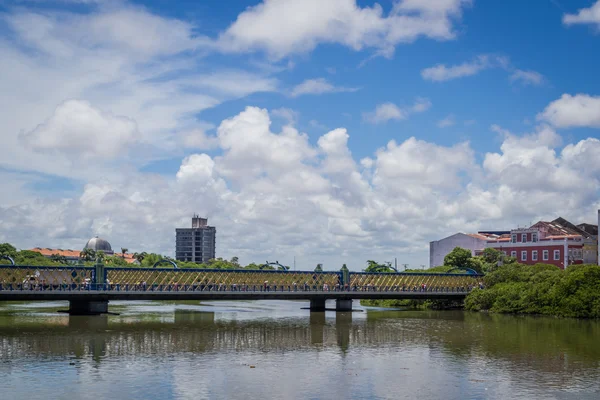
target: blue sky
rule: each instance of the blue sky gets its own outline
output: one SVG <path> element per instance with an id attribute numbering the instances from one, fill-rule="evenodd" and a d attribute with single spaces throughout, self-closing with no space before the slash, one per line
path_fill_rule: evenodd
<path id="1" fill-rule="evenodd" d="M 345 0 L 327 2 L 290 0 L 252 1 L 20 1 L 0 1 L 0 84 L 3 94 L 0 117 L 5 154 L 0 167 L 7 194 L 0 202 L 0 239 L 24 247 L 80 248 L 93 233 L 107 237 L 115 246 L 173 254 L 175 226 L 187 226 L 192 212 L 206 214 L 219 231 L 217 251 L 223 257 L 239 256 L 243 262 L 276 258 L 290 262 L 294 255 L 308 266 L 321 262 L 333 269 L 345 262 L 361 269 L 365 259 L 398 260 L 413 265 L 427 264 L 428 242 L 455 232 L 510 228 L 539 219 L 552 219 L 560 215 L 577 222 L 595 222 L 600 184 L 600 97 L 600 3 L 588 0 L 490 1 L 472 0 L 400 0 L 376 2 Z"/>

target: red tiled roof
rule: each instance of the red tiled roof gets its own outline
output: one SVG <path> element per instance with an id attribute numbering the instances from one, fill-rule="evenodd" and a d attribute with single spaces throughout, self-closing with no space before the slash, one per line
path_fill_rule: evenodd
<path id="1" fill-rule="evenodd" d="M 548 222 L 544 221 L 540 221 L 533 225 L 532 225 L 530 229 L 538 229 L 546 231 L 546 237 L 551 236 L 555 236 L 574 235 L 581 236 L 581 233 L 577 231 L 566 226 L 560 224 L 556 221 Z"/>
<path id="2" fill-rule="evenodd" d="M 468 234 L 466 235 L 474 238 L 483 240 L 487 240 L 489 239 L 488 236 L 487 236 L 477 233 L 473 234 Z"/>
<path id="3" fill-rule="evenodd" d="M 47 257 L 49 257 L 56 254 L 62 256 L 69 258 L 79 258 L 81 251 L 74 250 L 68 249 L 67 250 L 59 249 L 43 248 L 37 247 L 30 250 L 33 251 L 38 252 Z M 133 256 L 133 254 L 125 253 L 124 260 L 129 263 L 132 263 L 136 261 Z M 119 257 L 123 257 L 123 253 L 114 253 L 114 256 Z"/>

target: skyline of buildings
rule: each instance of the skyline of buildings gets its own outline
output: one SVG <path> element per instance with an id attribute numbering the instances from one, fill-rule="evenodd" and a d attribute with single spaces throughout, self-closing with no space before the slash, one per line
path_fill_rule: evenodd
<path id="1" fill-rule="evenodd" d="M 443 265 L 444 257 L 456 247 L 468 249 L 474 257 L 481 254 L 485 248 L 494 248 L 524 264 L 546 263 L 555 265 L 561 268 L 574 264 L 598 264 L 600 254 L 598 236 L 598 225 L 586 223 L 576 225 L 560 217 L 550 222 L 541 220 L 529 227 L 518 228 L 509 230 L 490 230 L 467 234 L 460 232 L 439 240 L 430 242 L 430 255 L 429 268 Z M 192 228 L 176 228 L 175 259 L 181 261 L 203 263 L 216 258 L 216 228 L 208 225 L 208 220 L 195 214 L 192 218 Z M 134 263 L 133 253 L 115 253 L 108 241 L 96 236 L 87 241 L 83 249 L 90 248 L 96 251 L 101 250 L 107 255 L 114 255 L 122 258 L 129 263 Z M 68 249 L 35 247 L 30 250 L 39 252 L 49 258 L 55 255 L 63 256 L 69 262 L 76 262 L 80 260 L 80 251 Z M 598 210 L 598 220 L 600 223 L 600 210 Z"/>

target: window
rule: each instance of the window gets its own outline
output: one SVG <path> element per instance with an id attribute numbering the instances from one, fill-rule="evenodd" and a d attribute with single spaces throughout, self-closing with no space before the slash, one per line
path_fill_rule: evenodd
<path id="1" fill-rule="evenodd" d="M 527 251 L 521 251 L 521 261 L 527 261 Z"/>
<path id="2" fill-rule="evenodd" d="M 537 261 L 538 259 L 538 252 L 539 251 L 535 250 L 533 251 L 532 252 L 532 261 Z"/>
<path id="3" fill-rule="evenodd" d="M 527 243 L 527 234 L 525 233 L 524 232 L 521 236 L 521 242 L 525 243 L 526 241 Z"/>
<path id="4" fill-rule="evenodd" d="M 549 259 L 549 250 L 543 250 L 543 260 L 546 261 Z"/>
<path id="5" fill-rule="evenodd" d="M 560 260 L 560 250 L 554 250 L 554 260 Z"/>
<path id="6" fill-rule="evenodd" d="M 512 234 L 511 237 L 511 241 L 512 243 L 516 243 L 517 241 L 517 234 Z"/>
<path id="7" fill-rule="evenodd" d="M 517 252 L 515 251 L 511 251 L 511 257 L 512 257 L 516 258 L 517 256 Z"/>
<path id="8" fill-rule="evenodd" d="M 533 232 L 535 233 L 532 233 L 532 242 L 537 242 L 538 240 L 538 236 L 537 232 Z"/>

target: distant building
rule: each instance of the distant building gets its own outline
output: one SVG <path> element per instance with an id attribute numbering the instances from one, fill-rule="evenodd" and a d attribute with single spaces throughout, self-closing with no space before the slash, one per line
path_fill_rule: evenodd
<path id="1" fill-rule="evenodd" d="M 192 219 L 192 228 L 176 228 L 176 260 L 181 261 L 189 261 L 197 263 L 204 263 L 215 258 L 216 240 L 216 228 L 208 226 L 207 219 L 194 215 Z"/>
<path id="2" fill-rule="evenodd" d="M 133 254 L 114 253 L 109 242 L 96 236 L 88 240 L 84 248 L 85 249 L 89 248 L 95 251 L 102 251 L 107 255 L 123 258 L 127 263 L 134 263 L 137 261 L 133 258 Z M 44 257 L 50 258 L 54 255 L 65 257 L 68 263 L 76 263 L 80 262 L 80 250 L 53 248 L 43 248 L 37 247 L 29 250 L 41 253 Z"/>
<path id="3" fill-rule="evenodd" d="M 538 263 L 553 264 L 563 269 L 574 264 L 598 264 L 598 236 L 588 232 L 597 232 L 597 226 L 586 224 L 581 224 L 577 226 L 562 218 L 558 218 L 551 222 L 540 221 L 528 228 L 513 229 L 508 236 L 488 240 L 485 247 L 494 248 L 501 251 L 506 255 L 514 257 L 519 263 L 532 265 Z M 586 230 L 580 228 L 581 225 L 586 225 Z"/>
<path id="4" fill-rule="evenodd" d="M 598 264 L 600 256 L 598 225 L 584 223 L 576 225 L 560 217 L 550 222 L 540 221 L 528 228 L 520 228 L 509 231 L 480 231 L 476 234 L 468 234 L 458 233 L 437 241 L 430 242 L 430 267 L 441 266 L 446 255 L 456 247 L 468 249 L 475 255 L 481 254 L 485 248 L 493 248 L 515 258 L 519 263 L 532 265 L 538 263 L 553 264 L 563 269 L 574 264 Z M 598 222 L 600 226 L 600 210 L 598 210 Z"/>
<path id="5" fill-rule="evenodd" d="M 484 248 L 485 248 L 488 238 L 497 238 L 504 234 L 508 234 L 508 231 L 483 231 L 476 234 L 471 234 L 457 233 L 448 237 L 435 241 L 430 242 L 430 268 L 443 265 L 445 256 L 449 253 L 456 247 L 460 247 L 466 249 L 471 250 L 472 255 Z"/>

